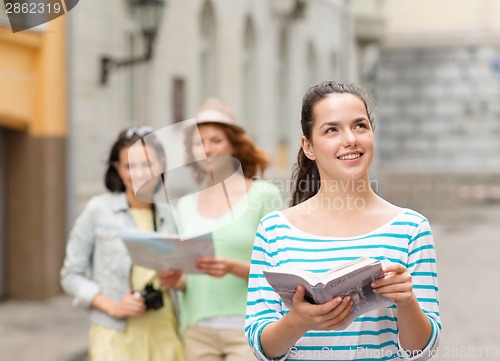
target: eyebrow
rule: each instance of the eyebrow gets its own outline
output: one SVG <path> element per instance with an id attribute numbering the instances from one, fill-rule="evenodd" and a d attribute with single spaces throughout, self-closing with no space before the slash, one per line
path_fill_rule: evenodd
<path id="1" fill-rule="evenodd" d="M 336 121 L 329 121 L 322 124 L 319 129 L 321 130 L 323 127 L 328 126 L 339 126 L 340 124 L 340 122 Z M 353 125 L 364 122 L 369 120 L 365 117 L 355 118 L 351 123 L 351 125 Z"/>

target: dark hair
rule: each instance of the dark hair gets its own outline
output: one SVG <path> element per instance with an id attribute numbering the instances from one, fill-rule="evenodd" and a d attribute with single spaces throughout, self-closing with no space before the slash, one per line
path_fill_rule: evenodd
<path id="1" fill-rule="evenodd" d="M 119 160 L 119 156 L 122 149 L 127 148 L 131 146 L 138 141 L 141 140 L 143 145 L 152 147 L 154 149 L 159 160 L 164 162 L 166 158 L 164 150 L 162 146 L 152 132 L 155 130 L 148 126 L 143 126 L 139 127 L 134 127 L 125 129 L 121 131 L 112 146 L 110 152 L 107 162 L 107 169 L 105 173 L 105 185 L 108 190 L 112 192 L 125 192 L 125 186 L 116 168 L 116 164 Z M 147 140 L 142 139 L 147 136 Z"/>
<path id="2" fill-rule="evenodd" d="M 358 97 L 364 104 L 370 123 L 373 129 L 372 101 L 367 92 L 361 87 L 355 84 L 345 84 L 332 81 L 326 81 L 308 89 L 303 98 L 301 114 L 301 125 L 303 136 L 312 142 L 311 133 L 314 119 L 313 112 L 314 105 L 331 94 L 340 94 L 347 93 Z M 304 153 L 301 147 L 297 157 L 297 162 L 294 167 L 292 177 L 292 196 L 290 206 L 296 205 L 312 197 L 318 192 L 320 185 L 320 175 L 315 161 L 308 158 Z"/>
<path id="3" fill-rule="evenodd" d="M 208 124 L 218 127 L 223 131 L 234 149 L 233 157 L 239 160 L 242 166 L 243 174 L 246 178 L 252 178 L 258 175 L 262 175 L 269 164 L 269 157 L 264 151 L 256 147 L 254 143 L 247 133 L 241 127 L 234 127 L 220 123 L 205 122 L 197 126 L 199 127 Z M 194 126 L 187 129 L 185 135 L 185 147 L 187 162 L 193 169 L 196 181 L 200 184 L 207 178 L 205 171 L 196 164 L 192 151 L 193 141 L 193 133 L 195 128 Z"/>

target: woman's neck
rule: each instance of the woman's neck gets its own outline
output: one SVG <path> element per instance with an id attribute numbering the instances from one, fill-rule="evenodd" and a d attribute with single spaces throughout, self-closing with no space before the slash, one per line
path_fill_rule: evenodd
<path id="1" fill-rule="evenodd" d="M 141 200 L 137 199 L 137 198 L 132 190 L 126 190 L 126 195 L 128 203 L 131 209 L 132 208 L 151 208 L 152 202 L 145 202 Z"/>
<path id="2" fill-rule="evenodd" d="M 224 187 L 229 191 L 233 189 L 240 191 L 242 190 L 242 185 L 244 184 L 247 190 L 249 189 L 253 181 L 249 178 L 247 178 L 242 175 L 238 173 L 234 173 L 234 174 L 226 178 L 221 182 L 219 183 L 224 183 Z M 210 194 L 210 191 L 216 191 L 217 188 L 213 188 L 214 184 L 210 183 L 207 188 L 203 189 L 203 192 Z"/>
<path id="3" fill-rule="evenodd" d="M 369 179 L 356 179 L 348 180 L 334 179 L 326 181 L 322 181 L 318 193 L 308 201 L 309 205 L 313 209 L 334 213 L 348 213 L 365 209 L 375 202 L 379 198 L 371 188 Z"/>
<path id="4" fill-rule="evenodd" d="M 206 188 L 200 192 L 198 198 L 197 211 L 204 217 L 214 219 L 218 218 L 234 208 L 247 193 L 251 186 L 252 180 L 238 175 L 229 178 L 223 182 L 223 188 L 222 186 Z"/>

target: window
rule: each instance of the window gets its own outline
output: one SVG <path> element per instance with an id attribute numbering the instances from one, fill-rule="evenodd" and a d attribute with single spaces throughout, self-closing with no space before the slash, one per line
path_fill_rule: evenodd
<path id="1" fill-rule="evenodd" d="M 287 130 L 289 125 L 288 121 L 289 117 L 288 105 L 289 103 L 289 90 L 290 86 L 289 81 L 289 60 L 288 37 L 287 30 L 283 29 L 280 36 L 278 56 L 277 62 L 278 66 L 277 81 L 278 87 L 277 91 L 278 107 L 278 124 L 279 142 L 286 144 L 288 140 Z"/>
<path id="2" fill-rule="evenodd" d="M 289 53 L 289 39 L 287 31 L 285 27 L 280 34 L 278 51 L 277 56 L 277 91 L 276 98 L 278 101 L 278 125 L 277 129 L 278 141 L 278 148 L 277 150 L 278 158 L 276 162 L 278 169 L 283 170 L 288 169 L 288 146 L 289 138 L 288 133 L 290 116 L 288 107 L 290 94 L 289 91 L 290 85 L 289 78 L 290 74 Z"/>
<path id="3" fill-rule="evenodd" d="M 174 123 L 182 122 L 185 118 L 185 111 L 184 113 L 185 105 L 185 96 L 186 98 L 185 89 L 185 80 L 180 77 L 175 77 L 173 80 L 173 84 L 172 97 L 173 95 L 172 104 L 172 118 Z"/>
<path id="4" fill-rule="evenodd" d="M 307 49 L 307 56 L 306 60 L 307 66 L 307 80 L 306 89 L 313 85 L 317 82 L 319 78 L 318 73 L 318 62 L 316 52 L 314 46 L 312 42 L 309 42 Z"/>
<path id="5" fill-rule="evenodd" d="M 257 74 L 256 69 L 256 43 L 255 32 L 252 20 L 247 18 L 244 30 L 243 57 L 242 72 L 243 72 L 242 95 L 243 118 L 242 123 L 247 126 L 255 123 L 256 95 L 256 78 Z"/>
<path id="6" fill-rule="evenodd" d="M 199 103 L 201 104 L 206 97 L 216 95 L 216 81 L 217 77 L 216 70 L 216 40 L 215 17 L 213 8 L 210 2 L 206 1 L 201 14 L 200 29 L 200 47 L 199 51 L 200 69 L 200 84 Z"/>
<path id="7" fill-rule="evenodd" d="M 337 53 L 335 51 L 332 51 L 331 55 L 330 53 L 330 78 L 336 80 L 338 80 L 339 76 L 339 72 L 338 57 Z"/>

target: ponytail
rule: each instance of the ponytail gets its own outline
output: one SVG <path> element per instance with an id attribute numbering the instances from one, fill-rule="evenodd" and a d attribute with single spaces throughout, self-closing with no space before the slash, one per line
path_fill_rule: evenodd
<path id="1" fill-rule="evenodd" d="M 293 185 L 292 198 L 290 203 L 290 207 L 297 205 L 314 196 L 319 191 L 320 183 L 320 175 L 315 161 L 308 158 L 305 154 L 302 148 L 300 148 L 297 158 L 297 162 L 294 168 L 292 176 L 292 187 Z"/>

